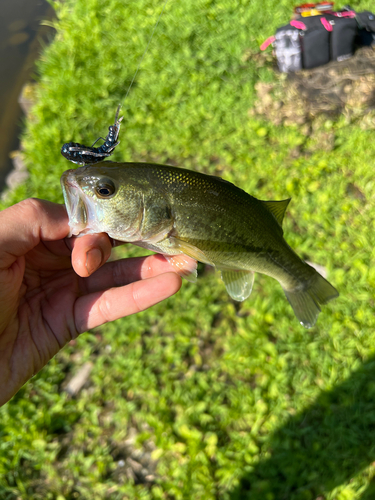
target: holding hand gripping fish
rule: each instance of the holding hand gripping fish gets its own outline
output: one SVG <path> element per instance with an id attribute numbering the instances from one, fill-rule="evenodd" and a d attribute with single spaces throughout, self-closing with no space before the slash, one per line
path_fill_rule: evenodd
<path id="1" fill-rule="evenodd" d="M 255 272 L 266 274 L 279 281 L 299 321 L 307 328 L 313 327 L 317 319 L 321 305 L 338 296 L 338 291 L 313 268 L 301 260 L 283 238 L 282 220 L 289 201 L 261 201 L 221 178 L 170 166 L 144 163 L 102 163 L 95 166 L 88 166 L 66 171 L 61 179 L 72 235 L 106 232 L 112 238 L 137 245 L 168 256 L 172 263 L 181 253 L 219 269 L 229 295 L 235 300 L 244 301 L 251 293 Z"/>

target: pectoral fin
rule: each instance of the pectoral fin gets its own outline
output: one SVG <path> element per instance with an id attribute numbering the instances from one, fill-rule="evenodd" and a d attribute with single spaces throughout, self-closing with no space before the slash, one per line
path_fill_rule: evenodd
<path id="1" fill-rule="evenodd" d="M 214 266 L 214 263 L 204 254 L 205 253 L 193 245 L 173 236 L 170 236 L 168 239 L 170 243 L 170 248 L 179 250 L 183 253 L 196 260 L 209 265 Z"/>
<path id="2" fill-rule="evenodd" d="M 226 287 L 226 289 L 231 298 L 237 301 L 242 301 L 249 297 L 251 293 L 253 285 L 254 279 L 254 274 L 252 271 L 232 270 L 222 270 L 221 275 Z"/>

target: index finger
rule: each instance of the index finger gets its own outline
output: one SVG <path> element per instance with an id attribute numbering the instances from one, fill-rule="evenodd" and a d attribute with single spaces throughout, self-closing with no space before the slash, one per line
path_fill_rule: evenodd
<path id="1" fill-rule="evenodd" d="M 74 308 L 74 314 L 76 330 L 80 333 L 103 324 L 144 310 L 169 297 L 178 291 L 181 286 L 181 279 L 177 274 L 169 272 L 165 274 L 152 277 L 145 280 L 135 282 L 119 288 L 112 288 L 82 296 L 77 299 Z"/>

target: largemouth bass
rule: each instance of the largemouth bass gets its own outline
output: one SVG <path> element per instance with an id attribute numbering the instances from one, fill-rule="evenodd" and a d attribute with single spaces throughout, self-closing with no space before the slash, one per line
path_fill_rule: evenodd
<path id="1" fill-rule="evenodd" d="M 300 259 L 283 238 L 282 221 L 290 199 L 281 201 L 261 201 L 221 178 L 170 166 L 144 163 L 120 163 L 105 162 L 92 166 L 86 166 L 67 171 L 60 177 L 72 235 L 105 232 L 114 239 L 134 244 L 168 256 L 184 254 L 219 269 L 229 295 L 236 301 L 245 300 L 251 293 L 255 271 L 272 277 L 280 283 L 300 323 L 308 329 L 315 324 L 322 304 L 338 296 L 338 291 L 312 267 Z"/>

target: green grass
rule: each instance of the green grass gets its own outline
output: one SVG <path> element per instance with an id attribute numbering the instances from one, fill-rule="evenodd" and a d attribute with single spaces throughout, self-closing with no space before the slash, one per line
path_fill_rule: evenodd
<path id="1" fill-rule="evenodd" d="M 257 274 L 252 297 L 239 305 L 230 300 L 218 275 L 204 272 L 196 285 L 185 282 L 179 294 L 143 313 L 116 322 L 84 335 L 66 347 L 0 411 L 0 497 L 6 499 L 135 499 L 316 500 L 369 500 L 375 496 L 375 450 L 372 439 L 375 426 L 375 336 L 374 291 L 375 282 L 374 127 L 369 120 L 323 119 L 318 127 L 334 135 L 334 149 L 322 152 L 298 127 L 277 127 L 248 113 L 255 101 L 255 82 L 276 79 L 271 66 L 259 67 L 253 58 L 244 57 L 249 51 L 255 55 L 261 42 L 289 18 L 293 1 L 238 2 L 221 0 L 169 1 L 130 93 L 124 98 L 162 7 L 162 1 L 69 0 L 57 5 L 56 38 L 45 49 L 38 64 L 37 100 L 25 129 L 23 143 L 31 180 L 11 193 L 7 205 L 31 195 L 62 203 L 59 176 L 70 166 L 60 154 L 61 144 L 72 140 L 89 144 L 108 130 L 120 102 L 124 116 L 120 144 L 112 158 L 118 161 L 150 161 L 167 162 L 209 173 L 217 173 L 261 199 L 293 198 L 284 225 L 286 239 L 302 257 L 327 267 L 329 280 L 340 290 L 340 297 L 325 307 L 315 327 L 308 331 L 300 326 L 276 281 Z M 153 450 L 147 460 L 155 480 L 145 483 L 127 478 L 122 462 L 129 456 L 126 440 L 131 432 L 137 433 L 132 449 Z M 65 381 L 90 359 L 94 364 L 88 386 L 72 401 L 63 390 Z M 371 2 L 355 2 L 354 9 L 371 9 Z M 128 246 L 125 255 L 141 255 L 141 250 Z M 349 186 L 354 184 L 365 198 L 355 197 Z"/>

